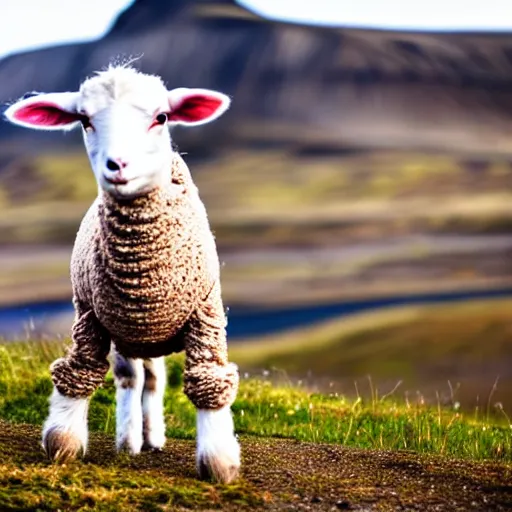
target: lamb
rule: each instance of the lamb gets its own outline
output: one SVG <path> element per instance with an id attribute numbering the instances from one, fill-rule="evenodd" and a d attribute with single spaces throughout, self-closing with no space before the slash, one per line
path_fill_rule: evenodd
<path id="1" fill-rule="evenodd" d="M 134 454 L 144 450 L 161 450 L 165 442 L 163 402 L 166 381 L 164 355 L 185 350 L 184 391 L 197 410 L 197 437 L 196 464 L 199 476 L 229 483 L 237 477 L 240 465 L 240 448 L 235 435 L 231 409 L 238 390 L 238 368 L 227 358 L 226 321 L 221 294 L 219 262 L 215 242 L 204 207 L 186 164 L 173 148 L 167 127 L 177 125 L 195 126 L 213 121 L 228 109 L 231 100 L 226 95 L 212 90 L 180 88 L 168 91 L 160 77 L 145 74 L 129 66 L 115 65 L 84 80 L 78 91 L 27 95 L 4 112 L 8 121 L 29 128 L 48 130 L 69 130 L 81 125 L 86 149 L 98 186 L 98 196 L 84 217 L 78 231 L 71 258 L 71 277 L 75 318 L 72 330 L 72 345 L 66 356 L 50 365 L 54 387 L 50 400 L 49 414 L 43 427 L 42 446 L 51 460 L 66 461 L 86 452 L 88 438 L 87 417 L 89 399 L 104 379 L 109 367 L 108 355 L 113 347 L 116 391 L 116 448 Z"/>

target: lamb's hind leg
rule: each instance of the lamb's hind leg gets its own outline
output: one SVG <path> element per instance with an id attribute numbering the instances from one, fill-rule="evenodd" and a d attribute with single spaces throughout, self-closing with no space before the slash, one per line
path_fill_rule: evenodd
<path id="1" fill-rule="evenodd" d="M 77 311 L 72 333 L 73 343 L 71 349 L 65 357 L 54 362 L 51 367 L 51 371 L 54 388 L 50 401 L 49 414 L 43 426 L 42 445 L 51 460 L 64 462 L 74 458 L 81 452 L 85 454 L 88 439 L 87 422 L 87 415 L 89 398 L 104 379 L 109 367 L 107 358 L 110 347 L 110 339 L 108 334 L 99 323 L 91 310 L 86 310 L 77 305 Z"/>
<path id="2" fill-rule="evenodd" d="M 142 359 L 136 359 L 126 358 L 116 352 L 115 354 L 114 373 L 116 388 L 116 446 L 118 451 L 125 450 L 132 454 L 138 454 L 141 450 L 143 440 L 142 435 L 143 424 L 142 413 L 142 392 L 144 385 L 144 368 Z"/>
<path id="3" fill-rule="evenodd" d="M 166 370 L 164 357 L 149 359 L 144 360 L 145 380 L 142 401 L 143 423 L 143 435 L 144 439 L 143 450 L 161 450 L 165 443 L 164 397 L 166 385 Z"/>
<path id="4" fill-rule="evenodd" d="M 240 448 L 234 432 L 234 425 L 230 408 L 236 397 L 238 386 L 238 370 L 235 364 L 228 362 L 225 325 L 226 321 L 220 294 L 220 286 L 218 282 L 207 299 L 199 306 L 187 325 L 185 344 L 186 355 L 185 374 L 185 392 L 197 409 L 197 447 L 196 460 L 198 473 L 202 477 L 210 477 L 217 481 L 228 483 L 237 477 L 240 465 Z"/>

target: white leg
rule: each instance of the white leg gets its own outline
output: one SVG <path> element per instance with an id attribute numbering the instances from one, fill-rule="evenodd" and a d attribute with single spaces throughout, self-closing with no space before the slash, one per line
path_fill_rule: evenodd
<path id="1" fill-rule="evenodd" d="M 137 454 L 141 451 L 142 443 L 142 391 L 144 384 L 144 368 L 142 359 L 129 359 L 116 354 L 115 361 L 114 372 L 116 387 L 116 444 L 117 450 L 126 450 L 132 454 Z"/>
<path id="2" fill-rule="evenodd" d="M 87 423 L 88 399 L 84 398 L 70 398 L 63 395 L 54 387 L 50 400 L 50 404 L 49 415 L 43 426 L 42 445 L 50 459 L 63 462 L 75 458 L 80 452 L 85 453 L 87 447 L 88 435 Z"/>
<path id="3" fill-rule="evenodd" d="M 166 385 L 166 370 L 164 357 L 144 360 L 145 376 L 145 381 L 142 399 L 144 449 L 153 450 L 161 450 L 165 443 L 165 429 L 164 408 L 163 404 Z"/>
<path id="4" fill-rule="evenodd" d="M 197 410 L 197 452 L 196 457 L 197 469 L 201 477 L 210 477 L 217 481 L 228 483 L 235 479 L 238 474 L 240 463 L 240 447 L 234 433 L 234 425 L 229 405 L 217 410 Z"/>

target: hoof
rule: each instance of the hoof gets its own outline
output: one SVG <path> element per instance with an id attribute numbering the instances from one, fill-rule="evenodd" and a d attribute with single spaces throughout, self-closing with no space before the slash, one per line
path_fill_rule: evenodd
<path id="1" fill-rule="evenodd" d="M 164 446 L 166 442 L 165 432 L 165 428 L 160 428 L 162 429 L 144 430 L 143 434 L 143 438 L 142 451 L 157 452 L 162 452 Z"/>
<path id="2" fill-rule="evenodd" d="M 156 447 L 151 445 L 151 444 L 144 442 L 142 446 L 141 451 L 146 452 L 158 453 L 162 453 L 163 452 L 163 448 L 161 447 Z"/>
<path id="3" fill-rule="evenodd" d="M 117 441 L 116 446 L 117 452 L 122 453 L 127 453 L 133 456 L 138 455 L 141 451 L 142 447 L 142 443 L 134 442 L 134 440 L 125 439 Z"/>
<path id="4" fill-rule="evenodd" d="M 197 465 L 198 474 L 201 479 L 213 480 L 215 482 L 227 484 L 231 483 L 239 476 L 240 464 L 227 456 L 224 457 L 208 455 L 204 455 L 199 458 Z"/>
<path id="5" fill-rule="evenodd" d="M 70 432 L 53 428 L 46 432 L 43 441 L 43 447 L 49 459 L 55 462 L 65 463 L 74 460 L 80 455 L 82 455 L 84 450 L 81 440 Z"/>
<path id="6" fill-rule="evenodd" d="M 240 465 L 240 447 L 234 432 L 233 421 L 229 405 L 217 410 L 198 410 L 197 423 L 197 441 L 196 464 L 198 474 L 201 478 L 208 479 L 221 483 L 230 483 L 236 479 L 239 473 Z"/>

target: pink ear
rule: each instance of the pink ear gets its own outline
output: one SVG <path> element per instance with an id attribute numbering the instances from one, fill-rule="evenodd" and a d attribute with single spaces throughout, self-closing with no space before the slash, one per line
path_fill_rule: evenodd
<path id="1" fill-rule="evenodd" d="M 40 94 L 30 97 L 22 99 L 9 107 L 4 113 L 7 119 L 11 122 L 25 127 L 43 130 L 64 130 L 72 128 L 84 117 L 77 113 L 77 104 L 79 93 L 63 92 L 65 93 L 56 93 Z"/>
<path id="2" fill-rule="evenodd" d="M 79 114 L 67 112 L 61 109 L 56 105 L 50 103 L 41 102 L 28 105 L 17 110 L 13 114 L 13 119 L 22 123 L 44 127 L 61 127 L 78 121 L 82 118 Z"/>
<path id="3" fill-rule="evenodd" d="M 202 89 L 192 89 L 180 88 L 169 92 L 169 99 L 170 111 L 168 116 L 169 122 L 188 125 L 197 125 L 209 122 L 215 119 L 225 112 L 229 106 L 230 102 L 230 98 L 219 92 Z"/>

